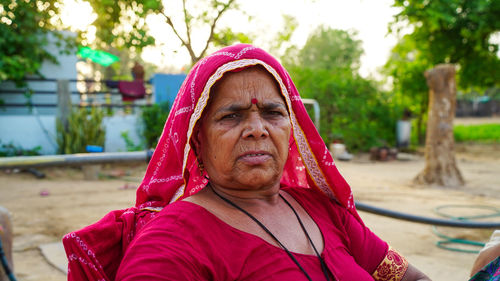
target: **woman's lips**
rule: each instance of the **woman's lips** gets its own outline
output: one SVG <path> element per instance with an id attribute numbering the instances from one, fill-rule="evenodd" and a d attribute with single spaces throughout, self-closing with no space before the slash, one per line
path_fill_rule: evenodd
<path id="1" fill-rule="evenodd" d="M 263 164 L 270 159 L 271 159 L 271 155 L 269 153 L 265 152 L 249 152 L 251 153 L 246 153 L 240 156 L 238 160 L 245 162 L 246 164 L 253 165 L 258 165 Z"/>

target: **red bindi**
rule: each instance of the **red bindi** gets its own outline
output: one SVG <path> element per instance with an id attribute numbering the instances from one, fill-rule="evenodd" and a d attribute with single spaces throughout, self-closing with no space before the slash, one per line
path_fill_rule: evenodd
<path id="1" fill-rule="evenodd" d="M 252 104 L 257 104 L 258 100 L 256 98 L 252 98 L 251 101 Z"/>

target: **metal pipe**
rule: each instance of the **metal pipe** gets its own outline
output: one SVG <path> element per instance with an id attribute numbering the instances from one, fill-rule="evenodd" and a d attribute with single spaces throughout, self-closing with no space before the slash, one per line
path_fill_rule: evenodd
<path id="1" fill-rule="evenodd" d="M 57 155 L 35 156 L 28 156 L 8 157 L 0 158 L 0 169 L 15 168 L 31 168 L 36 167 L 59 166 L 109 163 L 129 161 L 134 162 L 149 161 L 153 153 L 152 149 L 147 151 L 127 152 L 80 153 L 80 154 Z M 442 226 L 466 228 L 500 228 L 500 222 L 468 222 L 446 219 L 431 218 L 393 211 L 373 206 L 356 201 L 356 207 L 358 210 L 389 217 L 419 223 Z"/>
<path id="2" fill-rule="evenodd" d="M 357 201 L 355 204 L 357 209 L 361 211 L 365 211 L 373 214 L 385 216 L 397 219 L 409 221 L 419 223 L 427 224 L 439 226 L 443 226 L 465 228 L 500 228 L 500 222 L 469 222 L 446 219 L 441 219 L 418 216 L 410 214 L 398 212 L 377 207 L 376 207 L 363 203 Z"/>
<path id="3" fill-rule="evenodd" d="M 320 126 L 320 110 L 319 103 L 314 99 L 302 98 L 302 102 L 305 104 L 310 104 L 313 106 L 314 114 L 314 123 L 316 127 L 316 128 L 319 132 Z"/>
<path id="4" fill-rule="evenodd" d="M 91 153 L 85 153 L 61 155 L 26 156 L 8 157 L 0 158 L 0 169 L 25 168 L 56 166 L 61 166 L 76 165 L 74 166 L 89 164 L 98 164 L 120 162 L 139 162 L 141 161 L 148 162 L 152 155 L 152 150 L 147 151 L 127 152 L 113 152 Z"/>

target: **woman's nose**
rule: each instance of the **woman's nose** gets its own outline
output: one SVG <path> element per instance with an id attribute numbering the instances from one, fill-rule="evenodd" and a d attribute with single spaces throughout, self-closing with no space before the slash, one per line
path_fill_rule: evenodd
<path id="1" fill-rule="evenodd" d="M 246 119 L 243 135 L 244 138 L 253 138 L 257 139 L 265 137 L 267 137 L 269 134 L 268 130 L 265 124 L 265 120 L 262 119 L 261 115 L 255 112 L 249 115 L 247 121 Z"/>

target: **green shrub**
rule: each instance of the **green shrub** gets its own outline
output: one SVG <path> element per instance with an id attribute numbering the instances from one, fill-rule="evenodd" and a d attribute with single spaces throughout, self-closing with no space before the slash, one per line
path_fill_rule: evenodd
<path id="1" fill-rule="evenodd" d="M 120 135 L 121 137 L 124 141 L 125 142 L 127 151 L 139 151 L 144 150 L 144 144 L 141 142 L 137 144 L 134 143 L 134 142 L 129 135 L 129 131 L 127 129 L 126 131 L 122 131 Z"/>
<path id="2" fill-rule="evenodd" d="M 37 146 L 31 149 L 26 149 L 20 146 L 16 145 L 12 142 L 11 142 L 7 144 L 1 144 L 0 147 L 0 157 L 24 156 L 32 156 L 41 155 L 40 151 L 42 148 L 41 146 Z"/>
<path id="3" fill-rule="evenodd" d="M 456 142 L 465 142 L 469 141 L 480 142 L 500 142 L 500 124 L 481 124 L 477 125 L 458 125 L 454 126 L 454 137 Z"/>
<path id="4" fill-rule="evenodd" d="M 368 150 L 373 146 L 392 145 L 396 143 L 395 129 L 397 120 L 403 113 L 402 107 L 395 104 L 393 94 L 379 90 L 376 83 L 372 80 L 364 78 L 359 75 L 360 58 L 363 52 L 362 43 L 353 32 L 320 26 L 312 32 L 303 48 L 299 50 L 295 47 L 289 48 L 282 59 L 300 93 L 302 98 L 314 98 L 320 105 L 320 134 L 327 144 L 335 140 L 342 140 L 351 151 Z"/>
<path id="5" fill-rule="evenodd" d="M 311 69 L 303 67 L 290 68 L 292 77 L 302 97 L 316 99 L 320 107 L 320 134 L 326 143 L 341 139 L 349 149 L 354 151 L 363 150 L 367 151 L 373 146 L 394 145 L 396 141 L 396 136 L 395 132 L 397 117 L 401 115 L 401 110 L 391 103 L 391 97 L 389 93 L 379 91 L 372 81 L 365 79 L 347 69 L 345 70 L 338 69 L 334 71 Z"/>
<path id="6" fill-rule="evenodd" d="M 164 125 L 170 111 L 170 107 L 168 102 L 164 102 L 157 104 L 153 104 L 152 106 L 143 108 L 141 115 L 142 121 L 144 126 L 142 134 L 144 136 L 147 148 L 155 148 L 157 144 L 159 138 L 163 130 Z"/>
<path id="7" fill-rule="evenodd" d="M 69 154 L 86 152 L 86 146 L 89 145 L 104 146 L 105 140 L 105 130 L 102 121 L 105 115 L 103 110 L 99 108 L 93 107 L 91 109 L 83 108 L 73 109 L 69 116 L 66 126 L 62 123 L 60 119 L 57 119 L 56 124 L 57 135 L 58 151 L 61 154 Z"/>

